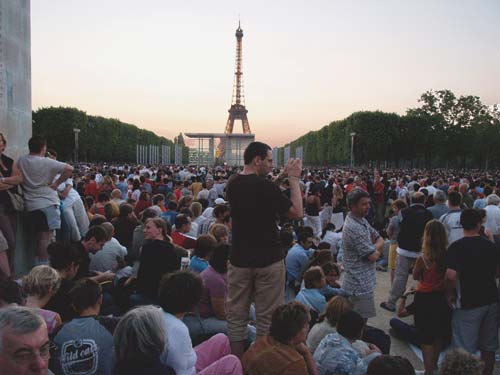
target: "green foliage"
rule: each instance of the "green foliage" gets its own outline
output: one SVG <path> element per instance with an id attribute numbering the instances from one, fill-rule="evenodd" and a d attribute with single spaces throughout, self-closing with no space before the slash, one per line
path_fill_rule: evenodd
<path id="1" fill-rule="evenodd" d="M 82 111 L 75 108 L 56 107 L 42 108 L 33 113 L 33 135 L 43 136 L 48 142 L 48 147 L 56 150 L 60 159 L 65 160 L 72 160 L 74 151 L 74 136 L 73 129 L 77 128 L 81 130 L 79 134 L 79 161 L 113 161 L 134 162 L 136 158 L 136 145 L 166 145 L 171 146 L 171 160 L 174 160 L 174 151 L 173 142 L 150 131 L 139 128 L 131 124 L 124 123 L 116 119 L 111 119 L 98 116 L 91 116 Z M 184 147 L 183 154 L 187 155 L 187 147 Z M 183 161 L 187 163 L 187 156 Z"/>
<path id="2" fill-rule="evenodd" d="M 419 100 L 421 107 L 410 109 L 402 116 L 397 114 L 378 111 L 368 111 L 356 112 L 342 120 L 332 122 L 317 131 L 311 131 L 286 145 L 290 145 L 292 157 L 296 147 L 304 146 L 304 163 L 308 165 L 348 165 L 350 161 L 351 143 L 351 133 L 356 133 L 354 145 L 354 155 L 356 164 L 372 164 L 389 163 L 394 166 L 404 165 L 428 167 L 434 165 L 464 167 L 468 166 L 479 167 L 500 165 L 500 154 L 497 150 L 500 142 L 500 109 L 498 105 L 489 108 L 481 102 L 478 96 L 461 96 L 457 98 L 450 90 L 431 91 L 423 93 Z"/>

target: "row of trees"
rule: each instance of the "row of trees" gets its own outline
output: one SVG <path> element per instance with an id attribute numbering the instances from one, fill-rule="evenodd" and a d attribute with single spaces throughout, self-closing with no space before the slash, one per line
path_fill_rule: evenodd
<path id="1" fill-rule="evenodd" d="M 136 145 L 164 145 L 171 146 L 171 160 L 174 161 L 174 142 L 183 145 L 183 162 L 187 162 L 188 151 L 181 134 L 173 142 L 165 137 L 160 137 L 151 131 L 141 129 L 134 125 L 125 123 L 115 119 L 88 115 L 84 112 L 75 108 L 59 107 L 42 108 L 33 112 L 33 135 L 43 136 L 48 142 L 48 147 L 56 150 L 60 159 L 65 160 L 73 160 L 75 143 L 73 128 L 80 128 L 79 141 L 79 160 L 95 162 L 102 161 L 113 161 L 134 162 L 136 158 Z"/>
<path id="2" fill-rule="evenodd" d="M 311 131 L 288 144 L 292 151 L 296 148 L 302 146 L 304 150 L 304 163 L 308 165 L 346 165 L 350 163 L 351 149 L 351 133 L 355 133 L 354 144 L 354 158 L 357 165 L 372 163 L 378 164 L 385 163 L 394 166 L 428 167 L 435 166 L 460 167 L 479 167 L 486 168 L 500 165 L 500 106 L 487 107 L 477 96 L 463 96 L 457 97 L 449 90 L 427 91 L 419 99 L 420 107 L 411 109 L 403 116 L 397 114 L 378 111 L 367 111 L 357 112 L 342 120 L 333 122 L 317 131 Z M 282 147 L 279 155 L 283 155 Z"/>

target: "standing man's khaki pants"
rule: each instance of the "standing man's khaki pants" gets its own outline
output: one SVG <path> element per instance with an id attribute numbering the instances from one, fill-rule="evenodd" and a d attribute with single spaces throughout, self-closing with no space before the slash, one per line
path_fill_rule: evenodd
<path id="1" fill-rule="evenodd" d="M 284 304 L 284 298 L 286 271 L 283 259 L 266 267 L 260 268 L 246 268 L 236 267 L 230 264 L 227 272 L 228 290 L 227 309 L 228 335 L 231 342 L 242 341 L 246 339 L 247 325 L 249 321 L 249 311 L 251 303 L 255 301 L 256 316 L 257 336 L 263 336 L 268 334 L 271 321 L 272 314 L 277 307 Z"/>

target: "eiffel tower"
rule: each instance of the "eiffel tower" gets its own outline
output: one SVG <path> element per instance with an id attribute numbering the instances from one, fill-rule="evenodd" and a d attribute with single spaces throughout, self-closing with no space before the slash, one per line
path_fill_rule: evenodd
<path id="1" fill-rule="evenodd" d="M 225 129 L 225 134 L 232 134 L 234 129 L 234 124 L 235 120 L 241 120 L 242 124 L 242 129 L 244 134 L 250 134 L 251 132 L 247 115 L 248 111 L 245 106 L 245 101 L 243 85 L 242 58 L 242 45 L 243 31 L 239 22 L 239 24 L 235 34 L 237 42 L 236 45 L 236 57 L 234 77 L 232 99 L 231 106 L 229 110 L 228 109 L 229 114 Z M 221 139 L 218 148 L 218 157 L 223 157 L 225 150 L 225 140 Z"/>

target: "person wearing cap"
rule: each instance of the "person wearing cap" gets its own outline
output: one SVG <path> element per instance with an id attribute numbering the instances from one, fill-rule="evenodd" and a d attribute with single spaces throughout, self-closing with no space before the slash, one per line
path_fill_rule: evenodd
<path id="1" fill-rule="evenodd" d="M 284 252 L 279 239 L 279 233 L 275 217 L 286 214 L 291 218 L 303 218 L 303 208 L 299 182 L 302 172 L 302 162 L 298 159 L 290 159 L 283 171 L 288 175 L 291 191 L 291 200 L 283 195 L 278 185 L 266 177 L 272 169 L 273 155 L 270 146 L 260 142 L 251 142 L 244 152 L 244 168 L 241 174 L 233 175 L 227 183 L 226 196 L 231 207 L 232 227 L 232 248 L 227 276 L 228 286 L 227 309 L 228 333 L 231 343 L 232 353 L 241 358 L 244 349 L 250 304 L 255 301 L 257 321 L 257 336 L 264 336 L 268 334 L 272 313 L 276 308 L 284 303 L 286 273 L 284 261 Z"/>

